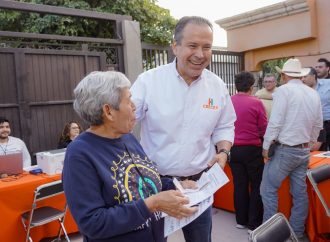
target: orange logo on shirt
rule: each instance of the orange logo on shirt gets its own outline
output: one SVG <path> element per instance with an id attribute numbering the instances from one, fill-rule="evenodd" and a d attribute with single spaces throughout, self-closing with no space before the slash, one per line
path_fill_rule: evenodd
<path id="1" fill-rule="evenodd" d="M 203 107 L 204 108 L 217 110 L 219 107 L 217 105 L 213 105 L 213 98 L 209 98 L 208 100 L 208 104 L 204 104 Z"/>

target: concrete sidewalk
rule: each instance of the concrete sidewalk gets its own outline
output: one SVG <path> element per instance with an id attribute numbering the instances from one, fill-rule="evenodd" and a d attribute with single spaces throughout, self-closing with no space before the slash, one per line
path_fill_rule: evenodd
<path id="1" fill-rule="evenodd" d="M 236 227 L 235 214 L 230 212 L 214 208 L 213 209 L 213 214 L 212 218 L 213 222 L 212 227 L 212 242 L 241 242 L 248 241 L 248 236 L 247 229 L 237 229 Z M 168 237 L 168 242 L 185 242 L 181 229 L 172 235 Z"/>
<path id="2" fill-rule="evenodd" d="M 213 222 L 212 235 L 212 242 L 248 242 L 248 236 L 247 229 L 238 229 L 234 226 L 236 226 L 235 213 L 229 212 L 219 209 L 213 208 L 213 214 L 212 218 Z M 167 242 L 183 242 L 185 241 L 181 230 L 180 230 L 169 236 Z M 78 233 L 79 234 L 71 234 L 70 236 L 71 242 L 83 242 L 82 236 Z M 45 239 L 40 242 L 47 242 L 52 241 L 49 239 Z M 302 242 L 310 242 L 306 237 Z"/>

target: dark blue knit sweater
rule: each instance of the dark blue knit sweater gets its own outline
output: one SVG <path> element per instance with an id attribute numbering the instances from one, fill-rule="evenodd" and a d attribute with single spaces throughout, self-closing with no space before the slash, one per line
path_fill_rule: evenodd
<path id="1" fill-rule="evenodd" d="M 66 198 L 71 212 L 86 242 L 164 242 L 163 227 L 163 221 L 158 213 L 150 213 L 143 200 L 145 198 L 162 190 L 162 182 L 159 177 L 155 164 L 149 160 L 138 142 L 132 134 L 127 134 L 117 139 L 110 139 L 101 137 L 86 131 L 79 136 L 67 148 L 62 176 Z M 163 185 L 172 188 L 172 184 L 168 182 Z"/>

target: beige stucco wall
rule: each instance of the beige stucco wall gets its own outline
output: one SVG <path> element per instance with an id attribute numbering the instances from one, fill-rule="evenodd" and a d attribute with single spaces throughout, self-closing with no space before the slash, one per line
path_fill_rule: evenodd
<path id="1" fill-rule="evenodd" d="M 309 12 L 306 12 L 294 15 L 254 24 L 240 28 L 232 30 L 227 33 L 228 46 L 228 50 L 233 50 L 241 52 L 260 48 L 271 45 L 275 45 L 315 37 L 313 34 L 313 30 L 311 18 Z"/>
<path id="2" fill-rule="evenodd" d="M 308 10 L 300 13 L 283 16 L 269 20 L 266 18 L 261 22 L 255 23 L 232 29 L 227 30 L 228 46 L 228 51 L 236 51 L 245 52 L 245 69 L 249 71 L 255 71 L 260 70 L 262 63 L 267 60 L 294 56 L 300 59 L 304 66 L 314 66 L 318 58 L 323 57 L 330 59 L 330 16 L 328 16 L 330 12 L 330 0 L 306 0 L 308 6 Z M 262 9 L 257 10 L 262 12 Z"/>

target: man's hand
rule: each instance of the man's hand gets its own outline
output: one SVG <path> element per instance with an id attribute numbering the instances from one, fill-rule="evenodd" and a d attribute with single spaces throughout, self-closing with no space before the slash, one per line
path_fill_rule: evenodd
<path id="1" fill-rule="evenodd" d="M 213 159 L 208 163 L 208 167 L 212 167 L 216 162 L 219 164 L 222 169 L 224 169 L 225 166 L 229 157 L 228 157 L 226 153 L 222 152 L 219 152 L 221 153 L 215 155 Z M 217 142 L 216 146 L 216 150 L 219 151 L 223 149 L 229 151 L 230 151 L 231 147 L 232 147 L 232 143 L 231 142 L 226 140 L 222 140 L 222 141 Z"/>
<path id="2" fill-rule="evenodd" d="M 322 142 L 309 142 L 310 151 L 316 151 L 320 150 L 321 146 L 322 146 Z"/>
<path id="3" fill-rule="evenodd" d="M 262 155 L 264 159 L 264 163 L 267 163 L 269 159 L 268 154 L 268 150 L 263 149 L 262 154 Z"/>
<path id="4" fill-rule="evenodd" d="M 219 153 L 221 154 L 216 154 L 212 160 L 208 163 L 208 167 L 212 167 L 216 162 L 219 164 L 222 169 L 224 169 L 225 166 L 227 161 L 227 154 L 223 153 Z"/>

